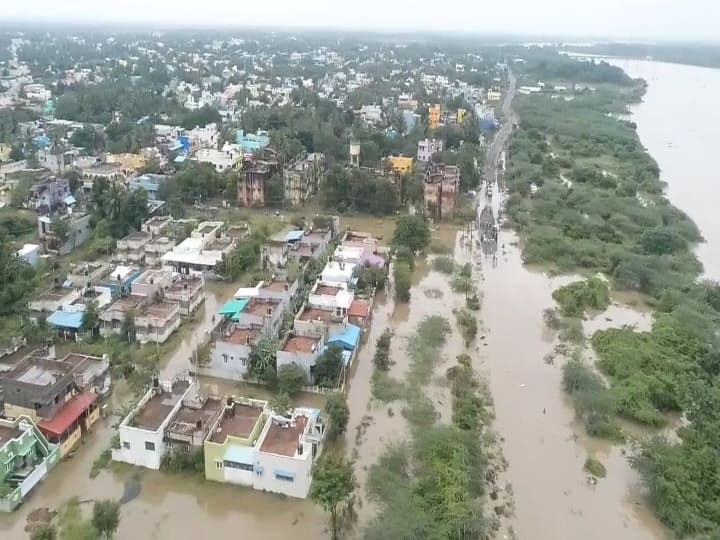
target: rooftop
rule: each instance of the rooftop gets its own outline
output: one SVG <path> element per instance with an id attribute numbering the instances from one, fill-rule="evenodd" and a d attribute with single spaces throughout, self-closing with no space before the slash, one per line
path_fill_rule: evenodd
<path id="1" fill-rule="evenodd" d="M 113 310 L 118 310 L 124 312 L 131 311 L 136 309 L 146 300 L 145 296 L 131 294 L 125 297 L 119 298 L 109 306 L 108 305 L 108 309 Z"/>
<path id="2" fill-rule="evenodd" d="M 39 296 L 36 300 L 39 301 L 60 301 L 70 294 L 74 293 L 75 289 L 71 287 L 59 287 L 50 290 L 46 292 Z"/>
<path id="3" fill-rule="evenodd" d="M 143 272 L 134 282 L 139 285 L 148 284 L 148 285 L 157 283 L 159 284 L 163 278 L 167 277 L 170 272 L 163 270 L 148 269 Z"/>
<path id="4" fill-rule="evenodd" d="M 283 292 L 288 290 L 290 283 L 286 281 L 274 280 L 269 281 L 265 281 L 261 289 L 277 292 Z"/>
<path id="5" fill-rule="evenodd" d="M 140 231 L 136 231 L 129 234 L 124 238 L 120 239 L 127 241 L 136 241 L 149 240 L 152 238 L 152 234 L 150 232 Z"/>
<path id="6" fill-rule="evenodd" d="M 171 314 L 178 309 L 178 304 L 171 302 L 160 302 L 149 305 L 145 308 L 139 316 L 146 317 L 166 317 Z"/>
<path id="7" fill-rule="evenodd" d="M 49 432 L 57 436 L 61 435 L 67 431 L 80 417 L 80 416 L 94 404 L 97 398 L 96 394 L 92 393 L 85 393 L 74 397 L 65 403 L 55 415 L 54 417 L 48 420 L 43 420 L 38 424 L 44 431 Z"/>
<path id="8" fill-rule="evenodd" d="M 190 434 L 196 431 L 205 431 L 209 429 L 209 425 L 222 406 L 222 400 L 215 397 L 209 397 L 202 402 L 193 402 L 183 403 L 172 421 L 168 427 L 168 431 L 179 434 L 185 435 Z"/>
<path id="9" fill-rule="evenodd" d="M 252 298 L 247 304 L 243 312 L 251 315 L 260 316 L 271 316 L 275 311 L 279 305 L 279 301 L 272 299 L 266 299 Z"/>
<path id="10" fill-rule="evenodd" d="M 261 451 L 290 457 L 295 456 L 300 438 L 304 431 L 309 417 L 303 415 L 298 415 L 294 417 L 294 422 L 286 427 L 280 425 L 273 421 L 268 430 L 260 449 Z"/>
<path id="11" fill-rule="evenodd" d="M 239 345 L 245 345 L 249 343 L 253 343 L 259 336 L 262 331 L 262 326 L 241 327 L 236 323 L 233 322 L 227 331 L 223 331 L 222 341 Z"/>
<path id="12" fill-rule="evenodd" d="M 203 283 L 201 278 L 196 276 L 184 276 L 183 278 L 176 281 L 173 284 L 166 292 L 180 292 L 186 288 L 190 290 L 193 290 L 197 288 L 201 288 Z"/>
<path id="13" fill-rule="evenodd" d="M 321 321 L 327 324 L 333 321 L 333 312 L 328 310 L 323 310 L 315 308 L 310 307 L 306 307 L 299 316 L 299 320 L 306 321 Z"/>
<path id="14" fill-rule="evenodd" d="M 17 438 L 21 436 L 23 432 L 15 427 L 11 427 L 3 425 L 0 425 L 0 448 L 12 439 Z"/>
<path id="15" fill-rule="evenodd" d="M 335 296 L 341 291 L 345 289 L 343 287 L 322 284 L 318 284 L 315 289 L 314 294 L 328 296 Z"/>
<path id="16" fill-rule="evenodd" d="M 232 409 L 228 408 L 224 413 L 216 429 L 210 438 L 210 442 L 223 443 L 228 436 L 243 438 L 248 438 L 251 434 L 262 414 L 263 408 L 239 403 L 234 401 Z"/>
<path id="17" fill-rule="evenodd" d="M 317 351 L 320 340 L 319 338 L 294 335 L 289 335 L 283 346 L 283 351 L 294 353 L 309 353 Z"/>
<path id="18" fill-rule="evenodd" d="M 60 379 L 67 374 L 71 372 L 72 367 L 68 365 L 64 365 L 55 361 L 41 358 L 36 358 L 31 356 L 17 363 L 7 374 L 7 379 L 30 385 L 39 386 L 49 386 L 53 385 Z"/>
<path id="19" fill-rule="evenodd" d="M 166 392 L 161 389 L 156 389 L 156 393 L 136 412 L 129 425 L 139 428 L 154 431 L 158 429 L 181 399 L 190 386 L 190 382 L 183 380 L 173 382 L 172 392 Z"/>

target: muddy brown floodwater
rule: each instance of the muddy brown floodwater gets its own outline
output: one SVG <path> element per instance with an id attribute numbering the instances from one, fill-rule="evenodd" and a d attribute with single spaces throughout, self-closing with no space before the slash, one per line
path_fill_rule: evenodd
<path id="1" fill-rule="evenodd" d="M 606 540 L 645 540 L 666 538 L 665 531 L 644 504 L 637 477 L 628 464 L 622 448 L 586 437 L 581 426 L 576 423 L 573 409 L 561 386 L 561 365 L 547 365 L 542 359 L 554 349 L 554 336 L 548 334 L 542 315 L 544 309 L 553 306 L 552 290 L 567 282 L 567 278 L 551 278 L 540 272 L 532 272 L 523 266 L 515 234 L 501 230 L 499 241 L 503 247 L 496 266 L 483 264 L 483 297 L 482 316 L 488 333 L 478 357 L 478 371 L 487 373 L 495 407 L 495 429 L 502 438 L 502 449 L 509 466 L 503 476 L 512 486 L 516 512 L 510 523 L 521 540 Z M 642 330 L 649 325 L 649 314 L 629 315 L 630 310 L 614 304 L 611 310 L 587 321 L 586 331 L 614 325 L 635 324 Z M 607 477 L 590 487 L 582 466 L 589 454 L 597 456 L 607 467 Z"/>

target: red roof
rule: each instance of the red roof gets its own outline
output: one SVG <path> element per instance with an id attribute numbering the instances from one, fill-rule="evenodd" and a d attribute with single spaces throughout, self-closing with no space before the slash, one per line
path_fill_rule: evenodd
<path id="1" fill-rule="evenodd" d="M 57 436 L 62 435 L 97 399 L 97 395 L 93 393 L 85 393 L 77 396 L 66 402 L 63 406 L 51 420 L 44 420 L 39 423 L 41 430 Z"/>
<path id="2" fill-rule="evenodd" d="M 352 317 L 360 317 L 364 318 L 368 316 L 370 308 L 368 303 L 364 300 L 359 299 L 355 299 L 351 304 L 348 311 L 348 315 Z"/>

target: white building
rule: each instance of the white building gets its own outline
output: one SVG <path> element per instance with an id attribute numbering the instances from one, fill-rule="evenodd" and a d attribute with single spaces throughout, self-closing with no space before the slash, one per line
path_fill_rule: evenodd
<path id="1" fill-rule="evenodd" d="M 438 153 L 443 151 L 443 140 L 427 139 L 428 138 L 418 141 L 417 159 L 421 162 L 429 162 L 433 154 Z"/>
<path id="2" fill-rule="evenodd" d="M 221 173 L 227 170 L 234 168 L 241 158 L 241 154 L 230 148 L 223 148 L 223 150 L 219 150 L 210 148 L 202 148 L 197 151 L 195 158 L 199 163 L 208 163 L 212 165 L 217 173 Z"/>
<path id="3" fill-rule="evenodd" d="M 336 261 L 329 261 L 321 272 L 321 281 L 328 282 L 349 284 L 353 277 L 356 268 L 356 264 Z"/>
<path id="4" fill-rule="evenodd" d="M 234 246 L 234 239 L 223 236 L 224 222 L 201 222 L 192 233 L 190 237 L 185 239 L 171 250 L 162 255 L 161 259 L 164 266 L 169 267 L 176 272 L 184 274 L 202 273 L 213 270 L 216 265 L 222 260 L 223 256 L 229 254 Z"/>
<path id="5" fill-rule="evenodd" d="M 153 385 L 128 415 L 123 420 L 119 427 L 120 447 L 111 449 L 112 460 L 128 463 L 137 466 L 158 470 L 163 456 L 168 449 L 164 437 L 166 429 L 181 407 L 183 400 L 197 392 L 198 384 L 187 378 L 179 377 L 172 381 L 159 381 L 155 379 Z"/>

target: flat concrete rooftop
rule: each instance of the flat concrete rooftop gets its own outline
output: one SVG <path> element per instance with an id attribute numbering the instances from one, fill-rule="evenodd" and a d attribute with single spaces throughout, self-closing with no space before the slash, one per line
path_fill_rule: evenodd
<path id="1" fill-rule="evenodd" d="M 212 434 L 210 438 L 210 442 L 223 443 L 228 436 L 232 436 L 246 439 L 250 436 L 262 414 L 262 408 L 234 402 L 234 407 L 225 411 L 216 429 Z"/>
<path id="2" fill-rule="evenodd" d="M 160 427 L 188 389 L 191 384 L 187 381 L 177 381 L 173 384 L 171 392 L 165 392 L 160 390 L 156 395 L 152 396 L 134 416 L 131 420 L 130 425 L 134 427 L 155 431 Z"/>
<path id="3" fill-rule="evenodd" d="M 290 457 L 295 456 L 300 439 L 305 429 L 308 419 L 306 415 L 299 415 L 294 418 L 294 425 L 290 425 L 286 427 L 277 424 L 273 422 L 269 428 L 260 449 L 261 451 Z"/>

